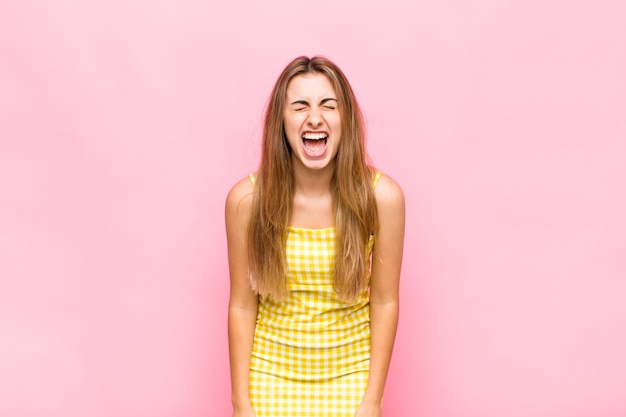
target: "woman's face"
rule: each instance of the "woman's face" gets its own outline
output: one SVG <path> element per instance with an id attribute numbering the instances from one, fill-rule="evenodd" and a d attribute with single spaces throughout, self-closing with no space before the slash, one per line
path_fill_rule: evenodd
<path id="1" fill-rule="evenodd" d="M 329 80 L 325 75 L 317 73 L 306 73 L 295 77 L 289 82 L 286 93 L 286 103 L 283 111 L 285 131 L 292 153 L 294 164 L 298 164 L 308 169 L 322 169 L 328 167 L 334 167 L 334 161 L 341 138 L 341 117 L 338 107 L 337 95 Z"/>

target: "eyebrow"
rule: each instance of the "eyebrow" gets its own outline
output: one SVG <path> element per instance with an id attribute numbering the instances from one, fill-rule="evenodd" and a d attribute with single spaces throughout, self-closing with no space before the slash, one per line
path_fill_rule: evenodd
<path id="1" fill-rule="evenodd" d="M 309 102 L 305 100 L 297 100 L 295 101 L 290 103 L 290 105 L 300 104 L 303 105 L 309 105 Z M 338 100 L 334 98 L 332 98 L 328 97 L 330 98 L 325 98 L 320 101 L 321 106 L 329 101 L 333 101 L 338 102 Z"/>

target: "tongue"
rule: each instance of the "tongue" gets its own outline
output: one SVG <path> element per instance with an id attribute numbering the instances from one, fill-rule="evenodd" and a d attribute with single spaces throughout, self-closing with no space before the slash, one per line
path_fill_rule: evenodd
<path id="1" fill-rule="evenodd" d="M 310 156 L 319 156 L 323 154 L 326 148 L 326 139 L 314 140 L 310 140 L 304 139 L 304 146 L 306 153 Z"/>

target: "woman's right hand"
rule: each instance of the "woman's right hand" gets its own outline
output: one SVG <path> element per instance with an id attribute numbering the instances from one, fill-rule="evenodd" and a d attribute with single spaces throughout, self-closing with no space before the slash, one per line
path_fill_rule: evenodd
<path id="1" fill-rule="evenodd" d="M 232 417 L 257 417 L 254 411 L 251 407 L 241 410 L 233 410 Z"/>

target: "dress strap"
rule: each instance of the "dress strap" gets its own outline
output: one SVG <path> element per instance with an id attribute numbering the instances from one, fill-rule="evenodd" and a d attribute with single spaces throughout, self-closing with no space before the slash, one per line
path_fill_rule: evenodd
<path id="1" fill-rule="evenodd" d="M 250 181 L 253 186 L 255 185 L 256 180 L 254 176 L 254 173 L 250 173 L 249 176 Z"/>
<path id="2" fill-rule="evenodd" d="M 373 183 L 373 187 L 375 187 L 379 180 L 382 175 L 382 173 L 381 171 L 377 171 L 374 178 Z"/>

